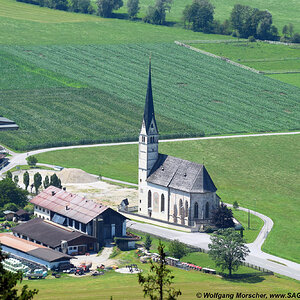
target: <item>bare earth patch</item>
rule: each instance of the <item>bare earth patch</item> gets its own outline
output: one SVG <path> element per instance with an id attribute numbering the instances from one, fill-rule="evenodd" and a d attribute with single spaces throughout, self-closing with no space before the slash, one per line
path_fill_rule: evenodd
<path id="1" fill-rule="evenodd" d="M 30 184 L 34 183 L 33 182 L 33 178 L 34 174 L 38 172 L 42 175 L 43 181 L 48 174 L 49 177 L 55 173 L 61 180 L 63 185 L 69 192 L 80 195 L 84 196 L 88 199 L 98 202 L 116 209 L 117 207 L 123 199 L 128 198 L 130 206 L 134 206 L 138 205 L 138 191 L 133 188 L 126 188 L 105 182 L 99 180 L 98 176 L 87 173 L 79 169 L 68 169 L 66 168 L 61 171 L 56 171 L 36 169 L 32 169 L 28 171 L 30 176 Z M 13 176 L 18 174 L 19 178 L 19 186 L 24 188 L 23 179 L 23 173 L 26 172 L 21 170 L 13 173 Z M 27 189 L 30 190 L 30 187 Z"/>

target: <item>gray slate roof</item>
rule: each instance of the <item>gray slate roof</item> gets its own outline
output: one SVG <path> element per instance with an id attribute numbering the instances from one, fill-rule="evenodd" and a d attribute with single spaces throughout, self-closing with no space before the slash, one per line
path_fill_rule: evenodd
<path id="1" fill-rule="evenodd" d="M 192 162 L 171 156 L 160 154 L 159 155 L 158 159 L 146 181 L 150 183 L 155 184 L 162 186 L 173 188 L 182 191 L 192 193 L 200 193 L 215 192 L 217 189 L 214 184 L 211 178 L 204 165 Z"/>
<path id="2" fill-rule="evenodd" d="M 92 243 L 96 241 L 96 239 L 83 233 L 68 228 L 64 228 L 61 226 L 57 225 L 52 222 L 44 220 L 40 218 L 36 218 L 12 228 L 12 232 L 24 235 L 32 239 L 43 243 L 51 247 L 55 248 L 60 246 L 62 240 L 66 240 L 68 242 L 78 238 L 87 242 Z"/>
<path id="3" fill-rule="evenodd" d="M 71 256 L 52 249 L 46 248 L 38 248 L 29 251 L 26 253 L 33 256 L 44 260 L 48 262 L 61 261 L 69 260 L 75 258 Z"/>

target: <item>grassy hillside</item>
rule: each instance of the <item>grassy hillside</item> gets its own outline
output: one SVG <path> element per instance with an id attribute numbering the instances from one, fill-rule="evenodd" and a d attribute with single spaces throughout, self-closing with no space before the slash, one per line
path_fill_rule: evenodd
<path id="1" fill-rule="evenodd" d="M 9 66 L 9 80 L 0 81 L 0 102 L 2 106 L 1 113 L 15 121 L 20 127 L 20 131 L 0 133 L 0 141 L 15 149 L 21 150 L 65 144 L 90 143 L 104 141 L 127 140 L 136 140 L 140 128 L 147 83 L 147 68 L 149 53 L 153 55 L 153 88 L 155 107 L 160 123 L 160 132 L 163 137 L 190 136 L 251 132 L 289 130 L 299 129 L 300 109 L 297 105 L 299 89 L 242 69 L 221 61 L 173 44 L 162 43 L 157 44 L 50 46 L 0 46 L 4 64 Z M 60 126 L 63 118 L 64 124 Z"/>
<path id="2" fill-rule="evenodd" d="M 58 279 L 54 279 L 23 281 L 23 284 L 27 284 L 31 289 L 35 288 L 40 289 L 36 299 L 74 299 L 75 296 L 77 300 L 90 299 L 110 299 L 111 295 L 115 299 L 129 300 L 134 299 L 144 299 L 142 289 L 138 283 L 137 276 L 128 274 L 122 274 L 111 271 L 102 276 L 95 277 L 75 278 L 66 277 Z M 291 280 L 274 276 L 263 275 L 251 276 L 251 274 L 240 279 L 225 280 L 219 277 L 211 275 L 207 275 L 196 271 L 189 271 L 189 272 L 171 267 L 174 277 L 174 287 L 181 290 L 182 294 L 179 299 L 196 299 L 196 292 L 208 292 L 215 293 L 215 292 L 232 294 L 241 293 L 258 293 L 263 294 L 297 292 L 299 289 L 299 283 L 295 280 Z M 142 265 L 142 270 L 148 270 L 148 265 Z"/>
<path id="3" fill-rule="evenodd" d="M 143 43 L 148 42 L 172 42 L 177 39 L 187 39 L 191 40 L 200 39 L 230 39 L 228 36 L 209 35 L 201 33 L 195 33 L 191 31 L 180 28 L 174 28 L 163 26 L 155 26 L 139 22 L 130 22 L 126 20 L 110 19 L 105 19 L 95 16 L 65 12 L 19 2 L 12 0 L 0 0 L 0 44 L 9 45 L 54 45 L 111 44 Z"/>
<path id="4" fill-rule="evenodd" d="M 295 30 L 296 31 L 300 32 L 300 21 L 299 17 L 300 13 L 300 9 L 298 0 L 292 0 L 288 2 L 288 6 L 285 1 L 275 0 L 271 1 L 249 0 L 211 0 L 211 2 L 215 7 L 215 19 L 222 21 L 229 18 L 231 11 L 235 4 L 239 4 L 248 5 L 257 8 L 261 10 L 269 10 L 272 14 L 273 18 L 273 22 L 278 28 L 281 34 L 282 27 L 287 24 L 290 23 L 294 24 Z M 170 13 L 167 14 L 167 20 L 171 22 L 181 22 L 182 12 L 186 5 L 192 3 L 192 0 L 173 0 Z M 147 9 L 149 5 L 154 5 L 156 1 L 154 0 L 140 0 L 141 9 L 138 17 L 143 17 L 146 13 Z M 127 11 L 126 5 L 119 11 L 124 13 L 128 12 Z M 125 0 L 124 4 L 128 2 Z"/>
<path id="5" fill-rule="evenodd" d="M 300 227 L 300 222 L 298 217 L 300 213 L 299 199 L 300 189 L 298 182 L 300 154 L 298 150 L 300 146 L 300 135 L 292 136 L 278 136 L 243 138 L 211 140 L 169 143 L 161 143 L 159 147 L 161 153 L 165 153 L 200 163 L 204 162 L 218 189 L 218 193 L 224 202 L 232 203 L 236 201 L 242 206 L 258 211 L 271 217 L 275 224 L 263 248 L 267 252 L 289 259 L 300 262 L 298 248 L 300 241 L 299 231 Z M 137 145 L 91 148 L 57 151 L 37 155 L 39 161 L 56 165 L 79 168 L 91 173 L 137 183 Z"/>
<path id="6" fill-rule="evenodd" d="M 192 46 L 217 55 L 220 56 L 225 57 L 242 64 L 256 69 L 262 71 L 267 75 L 275 79 L 300 87 L 300 45 L 280 45 L 268 44 L 260 42 L 252 43 L 245 42 L 235 43 L 223 43 L 202 43 L 192 44 Z"/>

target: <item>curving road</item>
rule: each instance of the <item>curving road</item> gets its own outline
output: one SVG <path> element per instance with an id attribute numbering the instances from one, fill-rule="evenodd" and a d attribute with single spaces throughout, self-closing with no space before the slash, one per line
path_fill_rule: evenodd
<path id="1" fill-rule="evenodd" d="M 246 257 L 246 262 L 295 279 L 300 280 L 300 264 L 268 254 L 262 251 L 261 248 L 273 226 L 273 222 L 269 217 L 251 210 L 249 211 L 263 220 L 264 224 L 259 234 L 254 242 L 249 244 L 250 254 Z M 160 227 L 149 224 L 128 221 L 128 227 L 134 228 L 144 232 L 154 234 L 170 240 L 177 239 L 186 244 L 196 247 L 207 249 L 210 242 L 210 235 L 203 233 L 186 233 Z M 10 151 L 11 156 L 10 163 L 0 171 L 1 174 L 18 165 L 22 165 L 27 164 L 26 160 L 27 156 L 33 155 L 46 152 L 59 150 L 80 148 L 113 146 L 122 145 L 136 144 L 139 142 L 124 142 L 122 143 L 99 144 L 89 145 L 79 145 L 62 147 L 58 147 L 36 150 L 25 153 L 17 153 Z M 239 138 L 281 135 L 289 135 L 300 134 L 300 132 L 285 132 L 281 133 L 268 133 L 243 135 L 221 136 L 182 139 L 160 140 L 160 142 L 167 142 L 190 141 L 197 140 L 218 139 Z M 137 186 L 135 184 L 102 177 L 112 181 L 123 183 L 128 185 Z M 248 209 L 240 207 L 241 210 L 248 211 Z M 229 203 L 228 206 L 232 206 Z"/>

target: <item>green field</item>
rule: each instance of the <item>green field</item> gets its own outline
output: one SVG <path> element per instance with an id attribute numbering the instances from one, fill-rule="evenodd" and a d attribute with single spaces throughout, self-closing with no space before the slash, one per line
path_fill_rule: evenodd
<path id="1" fill-rule="evenodd" d="M 219 43 L 203 43 L 191 44 L 192 46 L 217 55 L 223 57 L 229 58 L 229 59 L 263 72 L 272 78 L 300 87 L 300 45 L 277 45 L 260 42 L 253 43 L 245 42 L 233 43 L 221 42 Z M 275 75 L 269 75 L 274 73 L 279 73 Z"/>
<path id="2" fill-rule="evenodd" d="M 59 279 L 51 278 L 38 281 L 23 281 L 23 284 L 27 284 L 31 289 L 35 288 L 40 289 L 36 299 L 102 299 L 129 299 L 144 299 L 142 290 L 138 283 L 136 275 L 122 274 L 111 271 L 102 276 L 96 277 L 74 278 L 64 276 Z M 275 293 L 298 292 L 300 285 L 298 281 L 271 275 L 265 275 L 245 267 L 241 267 L 239 274 L 231 279 L 226 279 L 219 276 L 202 274 L 202 272 L 181 270 L 173 267 L 170 267 L 175 277 L 174 282 L 174 288 L 180 288 L 182 295 L 178 299 L 196 299 L 196 292 L 210 292 L 229 293 L 234 293 L 238 292 L 245 293 Z M 123 265 L 135 263 L 147 273 L 149 269 L 149 264 L 140 264 L 133 251 L 122 253 L 115 258 L 120 259 Z M 189 259 L 200 263 L 211 263 L 206 255 L 199 253 L 192 253 Z"/>
<path id="3" fill-rule="evenodd" d="M 190 39 L 188 40 L 203 39 L 228 39 L 231 37 L 219 35 L 211 35 L 200 33 L 196 33 L 186 29 L 151 25 L 140 22 L 130 22 L 126 20 L 112 19 L 105 19 L 95 16 L 65 12 L 36 6 L 11 0 L 0 0 L 0 45 L 63 45 L 118 44 L 160 42 L 172 42 L 175 40 Z"/>
<path id="4" fill-rule="evenodd" d="M 276 0 L 271 1 L 249 0 L 211 0 L 210 2 L 214 5 L 215 9 L 215 14 L 214 18 L 223 22 L 225 19 L 229 19 L 231 11 L 235 4 L 249 5 L 249 6 L 257 8 L 261 10 L 266 10 L 270 11 L 273 17 L 273 24 L 278 27 L 279 33 L 281 33 L 282 27 L 287 24 L 290 23 L 294 24 L 295 30 L 296 31 L 300 32 L 300 22 L 299 17 L 300 13 L 299 2 L 296 0 L 292 0 L 288 2 L 288 6 L 284 1 Z M 192 0 L 173 0 L 170 13 L 167 13 L 167 21 L 172 22 L 182 22 L 182 12 L 186 5 L 192 3 Z M 140 0 L 140 4 L 141 10 L 137 17 L 141 17 L 145 16 L 147 9 L 149 5 L 154 5 L 156 1 L 154 0 Z M 124 0 L 124 7 L 117 12 L 127 13 L 127 9 L 126 6 L 127 0 Z"/>
<path id="5" fill-rule="evenodd" d="M 300 161 L 300 135 L 278 136 L 243 138 L 208 140 L 197 141 L 160 143 L 160 152 L 165 153 L 200 163 L 204 162 L 218 189 L 218 194 L 224 202 L 231 203 L 237 201 L 239 205 L 262 213 L 270 217 L 275 224 L 263 247 L 263 251 L 295 261 L 300 262 L 298 247 L 300 240 L 299 232 L 300 228 L 300 222 L 298 217 L 300 213 L 300 207 L 298 203 L 300 188 L 298 177 L 300 172 L 298 161 Z M 119 146 L 66 150 L 44 153 L 37 156 L 40 162 L 69 167 L 79 168 L 91 173 L 121 180 L 137 183 L 137 145 Z"/>
<path id="6" fill-rule="evenodd" d="M 299 89 L 226 63 L 174 44 L 161 43 L 153 44 L 51 46 L 0 46 L 0 51 L 4 59 L 0 60 L 10 71 L 9 80 L 0 81 L 0 93 L 1 113 L 7 117 L 12 119 L 21 127 L 18 132 L 1 133 L 0 141 L 8 146 L 18 150 L 23 150 L 67 144 L 80 144 L 107 141 L 136 140 L 140 128 L 147 83 L 147 66 L 149 53 L 152 52 L 153 88 L 155 107 L 162 137 L 194 136 L 250 132 L 294 130 L 299 129 L 300 110 L 298 104 Z M 14 90 L 11 82 L 15 84 Z"/>

